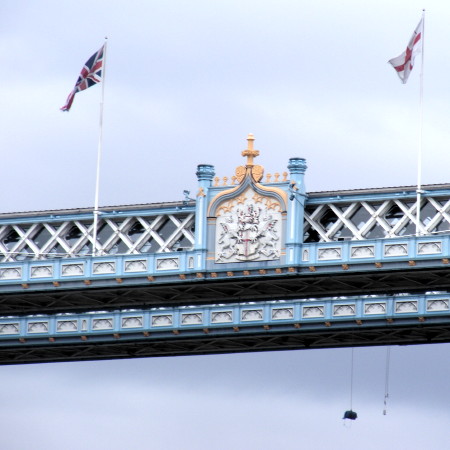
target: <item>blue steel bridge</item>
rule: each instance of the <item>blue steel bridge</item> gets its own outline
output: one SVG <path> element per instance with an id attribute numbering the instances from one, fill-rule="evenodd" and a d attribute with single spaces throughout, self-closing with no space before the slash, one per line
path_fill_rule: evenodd
<path id="1" fill-rule="evenodd" d="M 197 169 L 198 189 L 186 201 L 101 208 L 95 234 L 93 209 L 60 210 L 0 215 L 0 364 L 6 364 L 275 350 L 450 342 L 450 185 L 426 185 L 418 197 L 415 186 L 309 193 L 305 189 L 306 160 L 291 157 L 285 171 L 264 174 L 264 168 L 254 162 L 259 153 L 253 146 L 254 136 L 249 135 L 243 163 L 232 177 L 217 178 L 213 165 L 200 164 Z"/>

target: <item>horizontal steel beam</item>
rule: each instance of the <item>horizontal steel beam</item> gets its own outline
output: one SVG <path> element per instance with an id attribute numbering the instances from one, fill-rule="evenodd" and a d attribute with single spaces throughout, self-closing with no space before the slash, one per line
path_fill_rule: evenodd
<path id="1" fill-rule="evenodd" d="M 440 263 L 440 267 L 425 267 L 404 265 L 401 269 L 388 267 L 362 272 L 341 269 L 335 273 L 324 271 L 310 271 L 302 267 L 267 270 L 263 276 L 259 271 L 227 272 L 213 276 L 206 274 L 200 278 L 195 274 L 186 275 L 182 283 L 170 276 L 148 280 L 146 276 L 139 279 L 126 279 L 98 288 L 94 283 L 79 289 L 62 286 L 56 286 L 49 290 L 34 292 L 24 288 L 21 293 L 0 294 L 0 315 L 37 314 L 104 309 L 138 308 L 152 306 L 170 306 L 257 301 L 328 297 L 347 295 L 387 295 L 399 293 L 423 293 L 431 291 L 450 291 L 450 271 L 446 264 Z"/>
<path id="2" fill-rule="evenodd" d="M 0 364 L 18 364 L 36 362 L 65 361 L 158 356 L 213 354 L 218 353 L 358 346 L 391 345 L 450 342 L 450 294 L 438 293 L 425 295 L 370 296 L 329 299 L 280 301 L 243 303 L 228 305 L 205 305 L 196 307 L 154 308 L 108 312 L 90 312 L 82 314 L 70 314 L 6 317 L 0 318 Z"/>
<path id="3" fill-rule="evenodd" d="M 361 327 L 350 329 L 336 329 L 326 328 L 309 332 L 294 330 L 288 332 L 268 333 L 262 330 L 258 333 L 210 337 L 205 335 L 183 339 L 175 342 L 164 340 L 150 342 L 141 340 L 132 341 L 82 342 L 49 346 L 29 346 L 25 344 L 20 347 L 0 347 L 0 365 L 35 363 L 116 359 L 131 358 L 232 353 L 329 348 L 364 346 L 446 343 L 450 342 L 450 325 L 411 324 L 407 326 L 395 325 L 372 329 Z"/>

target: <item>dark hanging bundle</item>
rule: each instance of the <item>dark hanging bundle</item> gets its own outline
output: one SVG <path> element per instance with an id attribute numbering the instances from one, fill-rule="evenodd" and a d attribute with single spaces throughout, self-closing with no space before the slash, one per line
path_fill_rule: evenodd
<path id="1" fill-rule="evenodd" d="M 357 417 L 357 413 L 351 410 L 346 410 L 348 411 L 345 411 L 343 419 L 356 420 Z"/>

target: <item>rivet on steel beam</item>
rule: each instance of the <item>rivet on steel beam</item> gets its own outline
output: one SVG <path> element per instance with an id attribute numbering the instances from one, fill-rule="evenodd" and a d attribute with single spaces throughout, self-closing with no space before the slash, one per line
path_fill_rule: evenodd
<path id="1" fill-rule="evenodd" d="M 83 341 L 87 341 L 88 340 L 87 336 L 83 335 L 81 337 L 82 342 Z"/>
<path id="2" fill-rule="evenodd" d="M 21 288 L 28 289 L 29 288 L 29 284 L 25 283 L 24 283 L 20 285 L 23 287 Z"/>
<path id="3" fill-rule="evenodd" d="M 186 275 L 184 274 L 180 274 L 179 277 L 181 280 L 185 280 L 186 279 Z"/>
<path id="4" fill-rule="evenodd" d="M 275 273 L 280 274 L 282 273 L 282 269 L 280 268 L 276 268 L 275 271 Z"/>
<path id="5" fill-rule="evenodd" d="M 358 325 L 362 325 L 362 320 L 356 320 L 356 324 Z"/>
<path id="6" fill-rule="evenodd" d="M 344 270 L 348 270 L 349 269 L 349 265 L 347 264 L 342 264 L 342 269 Z"/>
<path id="7" fill-rule="evenodd" d="M 309 271 L 311 272 L 315 272 L 316 270 L 317 269 L 313 266 L 309 266 Z"/>
<path id="8" fill-rule="evenodd" d="M 239 327 L 235 327 L 237 326 L 233 327 L 233 329 L 235 332 L 239 332 Z"/>
<path id="9" fill-rule="evenodd" d="M 120 339 L 120 334 L 118 333 L 114 333 L 113 336 L 115 339 Z"/>
<path id="10" fill-rule="evenodd" d="M 180 331 L 178 330 L 174 330 L 172 331 L 174 335 L 179 335 L 180 333 Z"/>
<path id="11" fill-rule="evenodd" d="M 144 331 L 143 334 L 144 337 L 149 337 L 150 335 L 151 334 L 147 331 Z"/>
<path id="12" fill-rule="evenodd" d="M 84 284 L 87 285 L 91 285 L 91 280 L 84 280 Z"/>
<path id="13" fill-rule="evenodd" d="M 301 324 L 299 323 L 295 323 L 294 326 L 294 328 L 299 329 L 301 328 Z"/>
<path id="14" fill-rule="evenodd" d="M 425 322 L 425 318 L 423 317 L 418 317 L 419 322 Z"/>
<path id="15" fill-rule="evenodd" d="M 443 258 L 442 261 L 443 264 L 449 264 L 449 259 L 447 258 Z"/>
<path id="16" fill-rule="evenodd" d="M 59 287 L 60 285 L 60 283 L 56 281 L 52 281 L 54 282 L 52 283 L 54 287 Z"/>
<path id="17" fill-rule="evenodd" d="M 49 337 L 48 341 L 49 339 L 49 342 L 55 342 L 55 338 L 53 337 Z"/>
<path id="18" fill-rule="evenodd" d="M 120 284 L 121 283 L 123 282 L 123 279 L 121 278 L 116 278 L 116 282 Z"/>
<path id="19" fill-rule="evenodd" d="M 331 325 L 332 324 L 328 321 L 324 323 L 326 324 L 325 325 L 326 327 L 330 327 Z"/>
<path id="20" fill-rule="evenodd" d="M 148 281 L 152 281 L 151 282 L 155 280 L 156 279 L 152 276 L 149 276 L 147 277 Z"/>
<path id="21" fill-rule="evenodd" d="M 408 265 L 411 266 L 415 266 L 416 264 L 416 262 L 412 260 L 410 260 L 409 262 L 408 260 Z"/>
<path id="22" fill-rule="evenodd" d="M 376 262 L 375 265 L 376 268 L 382 268 L 382 263 L 378 262 Z"/>
<path id="23" fill-rule="evenodd" d="M 259 274 L 261 275 L 265 275 L 266 273 L 266 269 L 259 269 Z"/>
<path id="24" fill-rule="evenodd" d="M 21 343 L 25 343 L 26 341 L 26 339 L 24 338 L 19 338 L 19 342 Z"/>
<path id="25" fill-rule="evenodd" d="M 234 275 L 235 274 L 231 271 L 227 271 L 227 276 L 229 277 L 233 277 Z"/>
<path id="26" fill-rule="evenodd" d="M 196 274 L 196 278 L 203 278 L 204 277 L 203 273 L 199 272 L 197 273 Z"/>
<path id="27" fill-rule="evenodd" d="M 217 277 L 217 273 L 216 272 L 212 272 L 211 275 L 212 278 L 216 278 Z"/>
<path id="28" fill-rule="evenodd" d="M 270 326 L 269 325 L 265 325 L 263 326 L 264 330 L 270 330 Z"/>
<path id="29" fill-rule="evenodd" d="M 249 276 L 250 275 L 250 271 L 246 270 L 244 270 L 243 273 L 244 276 Z"/>

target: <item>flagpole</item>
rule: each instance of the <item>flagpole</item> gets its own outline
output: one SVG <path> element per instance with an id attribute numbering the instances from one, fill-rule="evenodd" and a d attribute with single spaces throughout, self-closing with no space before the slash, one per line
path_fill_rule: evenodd
<path id="1" fill-rule="evenodd" d="M 107 42 L 108 37 L 105 37 L 105 40 L 103 52 L 102 80 L 102 88 L 100 108 L 99 127 L 99 134 L 98 147 L 97 158 L 96 179 L 95 194 L 94 209 L 93 213 L 94 215 L 93 232 L 92 255 L 93 257 L 97 256 L 96 246 L 97 240 L 98 217 L 99 215 L 99 197 L 100 175 L 100 168 L 102 151 L 103 137 L 103 117 L 104 95 L 104 91 L 106 75 L 106 64 Z"/>
<path id="2" fill-rule="evenodd" d="M 422 195 L 424 191 L 422 189 L 422 161 L 423 139 L 423 87 L 424 69 L 424 65 L 425 23 L 425 9 L 423 9 L 422 14 L 422 43 L 421 62 L 420 85 L 420 106 L 419 135 L 418 161 L 417 168 L 417 188 L 416 192 L 417 196 L 416 205 L 417 203 L 416 216 L 416 236 L 419 236 L 421 233 L 420 229 L 421 217 L 421 205 Z"/>

